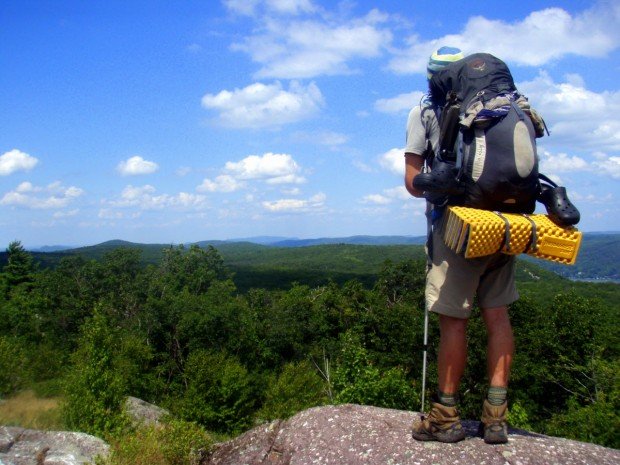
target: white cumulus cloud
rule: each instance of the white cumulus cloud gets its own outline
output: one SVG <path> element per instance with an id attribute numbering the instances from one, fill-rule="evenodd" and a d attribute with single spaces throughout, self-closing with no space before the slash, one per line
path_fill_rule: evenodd
<path id="1" fill-rule="evenodd" d="M 594 166 L 599 169 L 598 170 L 601 174 L 608 175 L 615 179 L 620 179 L 620 156 L 612 156 L 593 162 Z"/>
<path id="2" fill-rule="evenodd" d="M 0 200 L 0 205 L 13 206 L 35 209 L 60 209 L 66 207 L 77 198 L 83 195 L 84 191 L 80 188 L 74 186 L 66 187 L 59 182 L 55 182 L 45 186 L 36 186 L 29 182 L 23 182 L 17 186 L 15 190 L 7 192 Z"/>
<path id="3" fill-rule="evenodd" d="M 265 3 L 268 7 L 274 11 L 284 14 L 290 14 L 294 15 L 302 13 L 310 13 L 316 10 L 317 8 L 311 0 L 266 0 Z"/>
<path id="4" fill-rule="evenodd" d="M 117 166 L 117 170 L 120 174 L 124 176 L 128 176 L 150 174 L 156 172 L 159 168 L 158 164 L 154 162 L 143 159 L 141 156 L 133 156 L 126 160 L 120 162 Z"/>
<path id="5" fill-rule="evenodd" d="M 219 175 L 213 180 L 206 178 L 203 181 L 196 189 L 200 192 L 233 192 L 238 190 L 244 187 L 246 185 L 244 183 L 239 181 L 232 176 L 228 175 Z"/>
<path id="6" fill-rule="evenodd" d="M 29 171 L 37 165 L 38 159 L 28 154 L 16 149 L 6 152 L 0 156 L 0 176 L 4 176 L 9 175 L 17 171 Z"/>
<path id="7" fill-rule="evenodd" d="M 163 208 L 165 199 L 165 196 L 155 196 L 156 188 L 150 185 L 138 186 L 127 185 L 122 191 L 119 199 L 111 201 L 110 204 L 117 207 L 124 207 L 139 206 L 144 209 Z"/>
<path id="8" fill-rule="evenodd" d="M 408 93 L 400 94 L 391 98 L 380 99 L 375 102 L 375 109 L 381 112 L 388 113 L 398 113 L 409 112 L 414 106 L 419 104 L 425 93 L 418 91 Z"/>
<path id="9" fill-rule="evenodd" d="M 272 84 L 255 83 L 241 89 L 236 89 L 232 91 L 224 90 L 216 94 L 206 94 L 202 99 L 203 107 L 214 110 L 219 113 L 217 121 L 224 126 L 234 128 L 254 128 L 277 127 L 309 118 L 317 114 L 323 104 L 323 96 L 314 82 L 305 86 L 293 80 L 286 91 L 279 82 Z"/>
<path id="10" fill-rule="evenodd" d="M 550 173 L 552 174 L 564 172 L 581 171 L 588 169 L 588 163 L 583 158 L 574 155 L 572 156 L 565 153 L 552 153 L 544 149 L 539 149 L 538 152 L 540 163 L 540 171 L 545 174 Z"/>
<path id="11" fill-rule="evenodd" d="M 301 194 L 301 190 L 299 188 L 295 187 L 294 188 L 282 189 L 282 193 L 286 195 L 295 196 L 299 195 Z"/>
<path id="12" fill-rule="evenodd" d="M 255 13 L 255 9 L 261 0 L 223 0 L 223 4 L 230 10 L 238 14 L 247 15 L 251 15 Z"/>
<path id="13" fill-rule="evenodd" d="M 385 205 L 390 203 L 394 200 L 390 198 L 380 194 L 370 194 L 363 197 L 362 202 L 363 203 L 378 205 Z"/>
<path id="14" fill-rule="evenodd" d="M 224 5 L 231 11 L 238 14 L 250 16 L 255 15 L 262 7 L 262 11 L 284 15 L 297 15 L 303 13 L 309 13 L 317 10 L 317 8 L 311 0 L 224 0 Z"/>
<path id="15" fill-rule="evenodd" d="M 186 176 L 188 174 L 192 172 L 192 168 L 190 167 L 184 166 L 180 166 L 175 172 L 176 175 L 180 177 Z"/>
<path id="16" fill-rule="evenodd" d="M 395 174 L 404 176 L 405 172 L 404 148 L 394 148 L 381 155 L 379 159 L 379 163 L 382 168 Z"/>
<path id="17" fill-rule="evenodd" d="M 319 193 L 306 200 L 302 199 L 281 199 L 273 201 L 266 201 L 262 202 L 264 209 L 270 212 L 279 213 L 296 213 L 318 211 L 323 210 L 326 198 L 325 194 Z"/>
<path id="18" fill-rule="evenodd" d="M 403 184 L 392 188 L 384 189 L 381 194 L 372 194 L 366 195 L 359 201 L 364 204 L 379 205 L 387 205 L 392 203 L 395 201 L 409 201 L 413 199 L 413 198 L 407 191 Z"/>
<path id="19" fill-rule="evenodd" d="M 265 153 L 263 156 L 251 155 L 237 162 L 226 162 L 224 170 L 236 179 L 245 180 L 263 180 L 270 184 L 298 184 L 306 181 L 300 174 L 301 169 L 290 154 L 283 154 Z"/>
<path id="20" fill-rule="evenodd" d="M 173 196 L 169 196 L 169 205 L 172 206 L 186 208 L 203 208 L 205 205 L 206 197 L 202 195 L 195 194 L 191 193 L 181 192 Z"/>
<path id="21" fill-rule="evenodd" d="M 604 57 L 620 45 L 620 4 L 616 2 L 598 2 L 594 7 L 573 15 L 561 8 L 549 8 L 532 12 L 521 21 L 509 22 L 477 16 L 470 18 L 461 32 L 444 36 L 430 41 L 425 41 L 414 35 L 407 39 L 408 47 L 398 52 L 389 65 L 392 70 L 399 73 L 425 73 L 428 57 L 432 51 L 442 45 L 451 45 L 460 47 L 466 53 L 485 51 L 496 55 L 509 62 L 529 66 L 538 66 L 570 54 L 588 57 Z"/>
<path id="22" fill-rule="evenodd" d="M 126 216 L 124 212 L 114 210 L 106 208 L 104 208 L 99 210 L 98 214 L 98 218 L 108 220 L 119 220 L 125 218 Z M 139 216 L 135 216 L 132 218 L 136 218 Z"/>
<path id="23" fill-rule="evenodd" d="M 541 72 L 534 80 L 518 83 L 519 90 L 527 96 L 535 109 L 543 116 L 551 132 L 551 138 L 543 139 L 544 143 L 568 143 L 577 148 L 605 151 L 609 150 L 616 151 L 620 150 L 620 92 L 604 91 L 599 93 L 588 90 L 579 76 L 571 75 L 567 77 L 567 82 L 555 82 L 546 72 Z"/>
<path id="24" fill-rule="evenodd" d="M 79 209 L 72 209 L 74 210 L 66 211 L 58 211 L 53 214 L 53 218 L 60 219 L 72 217 L 76 216 L 79 212 Z"/>
<path id="25" fill-rule="evenodd" d="M 390 198 L 401 200 L 408 200 L 413 199 L 411 195 L 406 189 L 404 185 L 399 185 L 399 186 L 387 189 L 384 190 L 384 194 Z"/>
<path id="26" fill-rule="evenodd" d="M 335 19 L 335 15 L 325 15 L 303 20 L 277 19 L 271 16 L 260 18 L 257 32 L 232 46 L 233 50 L 246 52 L 261 68 L 257 73 L 257 77 L 283 78 L 287 79 L 310 78 L 322 75 L 347 74 L 355 71 L 348 64 L 358 59 L 379 57 L 392 41 L 392 32 L 382 25 L 389 20 L 389 16 L 377 10 L 372 10 L 364 16 L 350 19 Z"/>
<path id="27" fill-rule="evenodd" d="M 160 210 L 166 208 L 191 209 L 200 209 L 206 206 L 206 197 L 203 195 L 181 192 L 175 195 L 165 194 L 157 194 L 155 188 L 151 185 L 136 186 L 128 185 L 123 190 L 119 198 L 103 202 L 113 207 L 127 208 L 134 207 L 144 210 Z M 104 211 L 110 211 L 108 208 Z"/>

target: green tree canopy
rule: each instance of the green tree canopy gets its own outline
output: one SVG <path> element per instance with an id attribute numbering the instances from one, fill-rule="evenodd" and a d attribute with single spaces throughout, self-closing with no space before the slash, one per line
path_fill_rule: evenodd
<path id="1" fill-rule="evenodd" d="M 12 241 L 6 250 L 8 256 L 7 263 L 3 268 L 3 274 L 8 290 L 23 283 L 29 283 L 33 280 L 36 269 L 32 255 L 24 249 L 20 241 Z"/>

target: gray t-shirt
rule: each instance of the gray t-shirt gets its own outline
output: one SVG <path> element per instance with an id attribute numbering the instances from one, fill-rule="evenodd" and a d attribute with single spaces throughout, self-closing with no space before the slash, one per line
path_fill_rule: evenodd
<path id="1" fill-rule="evenodd" d="M 430 141 L 434 152 L 437 152 L 439 137 L 439 125 L 436 113 L 429 101 L 425 100 L 410 111 L 407 122 L 406 142 L 405 153 L 411 153 L 424 156 L 427 148 L 427 141 Z"/>

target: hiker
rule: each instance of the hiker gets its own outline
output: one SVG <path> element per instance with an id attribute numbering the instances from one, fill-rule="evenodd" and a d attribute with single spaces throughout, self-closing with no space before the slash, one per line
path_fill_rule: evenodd
<path id="1" fill-rule="evenodd" d="M 514 348 L 513 334 L 507 306 L 518 299 L 515 283 L 515 256 L 499 253 L 469 260 L 447 248 L 438 229 L 443 208 L 431 192 L 426 192 L 414 186 L 414 178 L 425 169 L 439 149 L 441 105 L 433 101 L 429 92 L 416 107 L 410 111 L 407 124 L 407 138 L 405 152 L 405 185 L 411 196 L 427 198 L 427 215 L 429 219 L 429 232 L 427 244 L 428 266 L 425 293 L 427 311 L 438 313 L 440 334 L 438 361 L 438 389 L 429 414 L 413 425 L 412 432 L 413 438 L 423 441 L 458 442 L 466 437 L 457 408 L 459 384 L 465 368 L 467 353 L 466 328 L 476 294 L 488 335 L 487 364 L 489 386 L 486 398 L 483 403 L 481 430 L 486 443 L 507 443 L 507 389 Z M 452 47 L 441 47 L 431 55 L 427 68 L 429 83 L 434 75 L 450 64 L 465 58 L 460 49 Z M 520 150 L 525 146 L 529 151 L 533 139 L 531 122 L 527 121 L 529 129 L 521 136 L 514 130 L 514 139 L 507 144 L 497 144 L 493 138 L 486 141 L 486 152 L 491 154 L 495 150 Z"/>

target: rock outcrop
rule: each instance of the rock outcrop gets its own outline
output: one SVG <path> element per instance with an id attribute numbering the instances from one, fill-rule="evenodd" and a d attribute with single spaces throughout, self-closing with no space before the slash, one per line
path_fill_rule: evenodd
<path id="1" fill-rule="evenodd" d="M 407 465 L 486 465 L 501 464 L 528 465 L 551 464 L 616 465 L 620 463 L 620 451 L 591 444 L 535 434 L 520 430 L 510 430 L 509 443 L 505 445 L 487 445 L 477 435 L 478 421 L 464 421 L 467 439 L 457 444 L 442 444 L 434 442 L 417 442 L 410 437 L 410 425 L 420 414 L 401 411 L 354 405 L 339 405 L 313 408 L 300 413 L 286 421 L 277 421 L 256 428 L 228 442 L 218 445 L 205 464 L 212 465 Z"/>
<path id="2" fill-rule="evenodd" d="M 15 427 L 0 426 L 0 465 L 81 465 L 85 463 L 93 463 L 96 456 L 106 457 L 109 453 L 109 447 L 103 440 L 87 434 L 74 432 L 57 432 L 33 430 Z M 170 415 L 167 410 L 134 397 L 127 397 L 125 405 L 125 411 L 135 426 L 158 424 L 164 415 Z"/>
<path id="3" fill-rule="evenodd" d="M 147 402 L 138 398 L 129 396 L 126 400 L 125 405 L 125 411 L 135 426 L 144 425 L 150 425 L 159 424 L 162 417 L 169 415 L 169 411 L 158 406 Z"/>
<path id="4" fill-rule="evenodd" d="M 109 452 L 109 447 L 103 440 L 83 433 L 67 432 L 54 432 L 31 430 L 15 427 L 8 427 L 0 426 L 0 465 L 81 465 L 85 463 L 94 463 L 94 459 L 98 456 L 106 457 Z"/>

